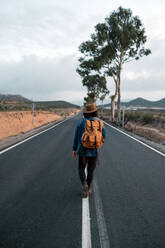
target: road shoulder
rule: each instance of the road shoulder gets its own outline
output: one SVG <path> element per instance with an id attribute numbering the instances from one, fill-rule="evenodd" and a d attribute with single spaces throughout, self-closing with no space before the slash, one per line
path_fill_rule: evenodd
<path id="1" fill-rule="evenodd" d="M 120 131 L 121 131 L 127 135 L 128 135 L 140 141 L 149 146 L 150 146 L 155 149 L 165 154 L 165 145 L 160 144 L 153 141 L 147 139 L 138 135 L 128 131 L 125 129 L 118 127 L 112 125 L 107 122 L 104 122 L 107 124 L 115 128 Z"/>

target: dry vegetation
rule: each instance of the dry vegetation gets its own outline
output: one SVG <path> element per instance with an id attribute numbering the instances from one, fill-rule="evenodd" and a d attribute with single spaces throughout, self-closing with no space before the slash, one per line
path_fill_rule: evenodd
<path id="1" fill-rule="evenodd" d="M 165 142 L 165 113 L 156 111 L 139 111 L 134 112 L 127 112 L 125 118 L 126 118 L 125 127 L 127 130 L 132 132 L 136 134 L 144 137 L 150 140 L 160 143 Z"/>
<path id="2" fill-rule="evenodd" d="M 54 121 L 59 120 L 64 117 L 72 115 L 79 111 L 76 109 L 57 109 L 53 112 L 43 111 L 35 111 L 34 116 L 34 125 L 32 125 L 32 112 L 30 111 L 20 111 L 4 112 L 0 112 L 0 140 L 4 139 L 4 138 L 28 131 L 32 129 Z"/>
<path id="3" fill-rule="evenodd" d="M 160 111 L 156 110 L 145 110 L 141 111 L 126 111 L 125 116 L 125 128 L 129 131 L 153 141 L 160 143 L 164 143 L 165 141 L 165 110 Z M 101 113 L 100 111 L 100 117 L 109 122 L 110 122 L 110 110 L 105 110 Z"/>

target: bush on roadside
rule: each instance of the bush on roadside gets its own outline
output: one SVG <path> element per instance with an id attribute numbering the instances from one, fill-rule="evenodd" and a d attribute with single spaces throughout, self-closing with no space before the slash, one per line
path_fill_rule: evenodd
<path id="1" fill-rule="evenodd" d="M 144 125 L 149 124 L 153 124 L 157 125 L 158 123 L 162 123 L 164 126 L 165 120 L 165 110 L 152 110 L 149 109 L 145 110 L 126 110 L 125 113 L 125 124 L 130 121 L 131 122 L 137 123 L 137 121 L 140 125 L 140 123 Z M 99 118 L 106 120 L 109 120 L 111 115 L 110 109 L 104 109 L 103 112 L 100 108 L 98 111 L 98 114 Z M 117 121 L 117 111 L 115 111 L 115 118 Z M 122 110 L 121 112 L 121 119 L 122 117 Z"/>
<path id="2" fill-rule="evenodd" d="M 135 122 L 140 121 L 141 117 L 141 114 L 138 112 L 126 112 L 125 115 L 125 120 L 127 121 L 131 121 Z"/>
<path id="3" fill-rule="evenodd" d="M 142 121 L 144 124 L 148 124 L 153 122 L 154 121 L 153 114 L 149 113 L 145 113 L 145 115 L 144 113 L 142 117 Z"/>

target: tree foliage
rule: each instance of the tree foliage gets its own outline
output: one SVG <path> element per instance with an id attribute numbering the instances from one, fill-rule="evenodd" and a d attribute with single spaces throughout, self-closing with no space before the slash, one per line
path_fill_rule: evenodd
<path id="1" fill-rule="evenodd" d="M 104 23 L 98 23 L 95 27 L 95 32 L 91 35 L 91 39 L 87 41 L 82 43 L 79 48 L 80 51 L 83 56 L 79 60 L 80 64 L 77 71 L 83 79 L 82 81 L 83 85 L 87 87 L 88 92 L 96 92 L 97 98 L 101 92 L 101 94 L 107 94 L 108 90 L 106 85 L 106 81 L 108 77 L 112 77 L 114 81 L 116 86 L 116 90 L 114 96 L 112 96 L 112 101 L 116 101 L 115 100 L 118 95 L 118 118 L 120 122 L 120 102 L 121 94 L 120 90 L 121 78 L 121 73 L 123 64 L 131 61 L 140 59 L 141 57 L 149 55 L 152 52 L 144 47 L 147 39 L 143 25 L 139 17 L 137 16 L 133 16 L 131 9 L 125 9 L 120 6 L 117 10 L 113 11 L 108 17 L 106 17 Z"/>
<path id="2" fill-rule="evenodd" d="M 104 74 L 101 69 L 103 65 L 99 63 L 103 63 L 100 59 L 100 52 L 98 48 L 98 44 L 94 37 L 91 36 L 91 41 L 87 41 L 82 43 L 79 48 L 80 52 L 82 53 L 83 57 L 80 57 L 79 61 L 80 63 L 78 69 L 77 67 L 77 71 L 82 78 L 82 83 L 87 89 L 87 97 L 84 97 L 85 101 L 96 101 L 99 97 L 102 94 L 106 94 L 105 95 L 109 93 L 109 89 L 108 91 L 107 86 L 106 78 Z"/>

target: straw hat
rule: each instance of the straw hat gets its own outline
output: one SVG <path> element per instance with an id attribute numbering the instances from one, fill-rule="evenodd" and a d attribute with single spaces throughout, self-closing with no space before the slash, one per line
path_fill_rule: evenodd
<path id="1" fill-rule="evenodd" d="M 84 109 L 83 108 L 83 113 L 91 113 L 97 111 L 97 108 L 95 103 L 87 103 Z"/>

